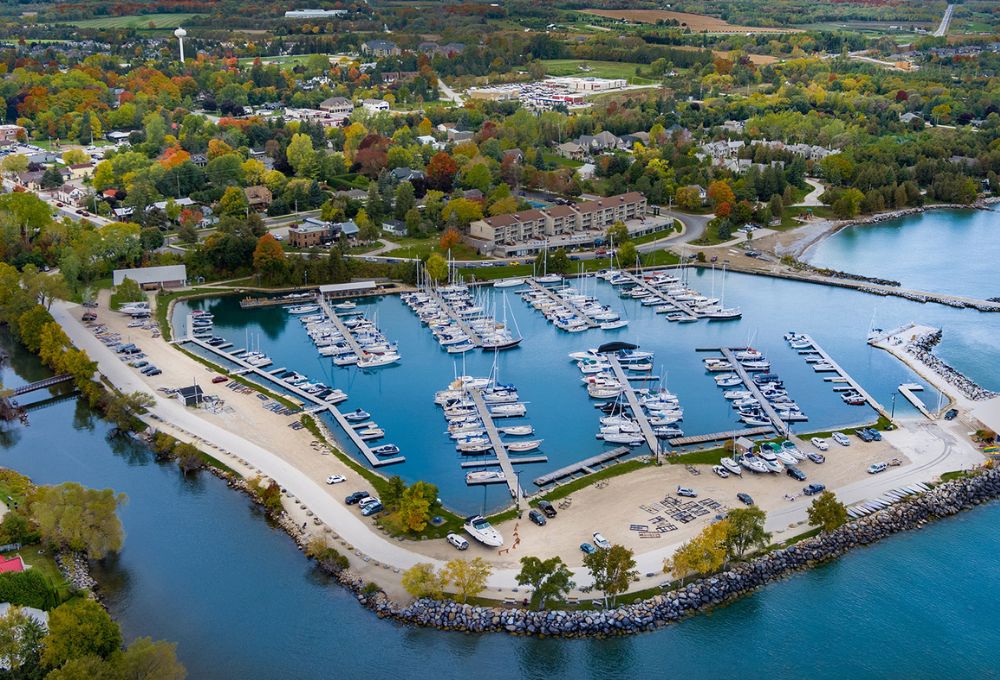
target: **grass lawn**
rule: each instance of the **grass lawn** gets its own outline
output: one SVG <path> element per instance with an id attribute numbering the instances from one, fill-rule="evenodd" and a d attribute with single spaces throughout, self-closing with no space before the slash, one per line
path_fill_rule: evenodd
<path id="1" fill-rule="evenodd" d="M 465 280 L 494 280 L 506 278 L 529 276 L 533 274 L 533 268 L 531 264 L 523 265 L 510 265 L 495 267 L 460 268 L 459 272 Z"/>
<path id="2" fill-rule="evenodd" d="M 193 17 L 202 15 L 198 13 L 155 13 L 142 15 L 130 15 L 115 17 L 105 17 L 83 20 L 66 21 L 57 23 L 67 24 L 82 28 L 106 29 L 111 28 L 160 29 L 177 27 L 187 22 Z"/>
<path id="3" fill-rule="evenodd" d="M 581 167 L 584 163 L 578 160 L 566 158 L 550 151 L 546 151 L 542 154 L 545 162 L 554 164 L 561 167 L 576 168 Z"/>
<path id="4" fill-rule="evenodd" d="M 635 75 L 637 68 L 648 69 L 647 65 L 629 62 L 620 62 L 572 59 L 542 60 L 548 75 L 555 76 L 568 76 L 591 77 L 614 79 L 626 79 L 630 84 L 639 85 L 657 84 L 658 80 Z M 580 66 L 584 66 L 590 70 L 582 70 Z"/>
<path id="5" fill-rule="evenodd" d="M 638 245 L 655 241 L 671 236 L 679 231 L 678 221 L 674 220 L 674 225 L 667 227 L 660 231 L 655 232 L 631 239 L 630 239 L 633 244 Z"/>
<path id="6" fill-rule="evenodd" d="M 711 449 L 686 453 L 675 456 L 666 457 L 669 464 L 716 465 L 720 463 L 721 458 L 731 455 L 730 451 L 723 447 L 720 447 Z"/>
<path id="7" fill-rule="evenodd" d="M 386 252 L 385 256 L 405 258 L 415 258 L 422 259 L 434 252 L 447 256 L 447 251 L 442 251 L 439 247 L 439 236 L 433 236 L 421 238 L 386 236 L 391 242 L 399 244 L 400 247 Z M 465 259 L 474 260 L 485 259 L 472 248 L 466 244 L 460 243 L 451 248 L 452 259 L 461 260 Z"/>

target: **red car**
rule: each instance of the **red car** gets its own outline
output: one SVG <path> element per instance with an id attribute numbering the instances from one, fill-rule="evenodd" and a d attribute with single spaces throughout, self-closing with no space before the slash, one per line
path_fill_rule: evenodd
<path id="1" fill-rule="evenodd" d="M 224 376 L 215 376 L 216 377 L 213 377 L 211 383 L 216 384 L 225 382 L 229 379 L 228 378 Z"/>

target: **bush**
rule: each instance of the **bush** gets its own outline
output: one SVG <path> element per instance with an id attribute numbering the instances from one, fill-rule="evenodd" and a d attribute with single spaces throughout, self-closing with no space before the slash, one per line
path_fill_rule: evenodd
<path id="1" fill-rule="evenodd" d="M 48 610 L 60 605 L 62 600 L 57 588 L 40 572 L 29 570 L 24 572 L 6 573 L 0 575 L 0 601 L 19 606 L 26 606 L 44 610 Z"/>

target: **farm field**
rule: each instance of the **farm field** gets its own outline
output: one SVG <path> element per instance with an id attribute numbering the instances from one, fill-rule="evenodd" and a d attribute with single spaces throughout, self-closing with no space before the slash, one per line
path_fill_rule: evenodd
<path id="1" fill-rule="evenodd" d="M 100 29 L 113 28 L 160 29 L 177 27 L 182 25 L 193 17 L 202 15 L 198 13 L 159 13 L 157 14 L 133 15 L 97 18 L 93 19 L 56 22 L 62 24 L 68 24 L 82 28 L 89 28 Z"/>
<path id="2" fill-rule="evenodd" d="M 293 68 L 300 65 L 305 65 L 311 54 L 297 54 L 295 55 L 261 56 L 260 59 L 263 64 L 274 64 L 286 68 Z M 348 63 L 357 60 L 346 55 L 338 54 L 325 55 L 334 63 L 343 61 Z M 257 57 L 245 57 L 237 59 L 240 64 L 252 64 Z"/>
<path id="3" fill-rule="evenodd" d="M 745 32 L 766 33 L 782 33 L 799 32 L 799 29 L 754 27 L 729 24 L 727 21 L 715 17 L 664 10 L 620 10 L 589 9 L 580 11 L 589 14 L 614 19 L 643 23 L 655 24 L 659 21 L 669 21 L 674 20 L 696 32 L 723 33 L 741 33 Z"/>
<path id="4" fill-rule="evenodd" d="M 640 85 L 655 84 L 657 80 L 636 76 L 636 68 L 645 68 L 647 65 L 630 62 L 617 62 L 576 59 L 557 59 L 553 60 L 541 60 L 549 76 L 568 76 L 627 79 L 630 84 Z M 580 69 L 581 65 L 591 70 Z"/>

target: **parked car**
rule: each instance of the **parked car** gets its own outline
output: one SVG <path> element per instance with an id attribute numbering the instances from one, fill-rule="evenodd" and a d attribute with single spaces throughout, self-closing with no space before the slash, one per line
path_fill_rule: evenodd
<path id="1" fill-rule="evenodd" d="M 370 497 L 367 491 L 358 491 L 348 495 L 345 499 L 345 503 L 348 505 L 352 505 L 356 504 L 364 498 Z"/>
<path id="2" fill-rule="evenodd" d="M 793 465 L 786 465 L 785 470 L 787 475 L 799 481 L 803 481 L 806 479 L 806 475 L 797 467 Z"/>
<path id="3" fill-rule="evenodd" d="M 149 371 L 147 374 L 148 376 L 153 377 L 162 374 L 162 370 L 159 369 L 154 367 L 153 370 Z"/>
<path id="4" fill-rule="evenodd" d="M 591 544 L 585 542 L 580 545 L 580 549 L 586 554 L 592 554 L 597 552 L 597 548 Z"/>
<path id="5" fill-rule="evenodd" d="M 748 494 L 744 492 L 737 493 L 738 500 L 749 506 L 754 504 L 753 498 Z"/>
<path id="6" fill-rule="evenodd" d="M 870 427 L 871 428 L 865 428 L 867 432 L 872 439 L 872 440 L 877 442 L 882 440 L 882 436 L 879 431 L 875 429 Z"/>
<path id="7" fill-rule="evenodd" d="M 833 440 L 842 446 L 850 446 L 850 441 L 847 436 L 842 433 L 843 432 L 833 432 L 831 436 L 832 436 Z"/>
<path id="8" fill-rule="evenodd" d="M 331 475 L 326 478 L 326 483 L 330 485 L 335 484 L 341 483 L 346 481 L 346 478 L 342 475 Z"/>
<path id="9" fill-rule="evenodd" d="M 214 384 L 217 384 L 226 382 L 230 379 L 224 376 L 219 375 L 221 376 L 217 376 L 213 377 L 211 382 Z"/>
<path id="10" fill-rule="evenodd" d="M 803 488 L 803 493 L 808 496 L 816 495 L 822 492 L 826 489 L 825 485 L 820 483 L 813 483 Z"/>
<path id="11" fill-rule="evenodd" d="M 459 535 L 454 533 L 449 533 L 445 539 L 458 550 L 463 551 L 469 549 L 469 543 L 466 539 Z"/>
<path id="12" fill-rule="evenodd" d="M 544 513 L 547 518 L 553 518 L 558 514 L 555 508 L 550 502 L 545 500 L 538 501 L 538 509 Z"/>
<path id="13" fill-rule="evenodd" d="M 856 430 L 855 434 L 863 441 L 867 443 L 873 441 L 873 437 L 870 434 L 866 429 L 860 429 Z"/>
<path id="14" fill-rule="evenodd" d="M 944 416 L 944 420 L 952 420 L 956 418 L 958 414 L 958 410 L 953 408 L 947 411 Z"/>
<path id="15" fill-rule="evenodd" d="M 546 519 L 543 513 L 536 509 L 532 509 L 528 514 L 529 519 L 534 523 L 539 526 L 544 526 L 546 523 Z"/>
<path id="16" fill-rule="evenodd" d="M 813 462 L 817 464 L 821 464 L 825 462 L 825 456 L 818 453 L 810 452 L 806 454 L 809 459 Z"/>
<path id="17" fill-rule="evenodd" d="M 159 370 L 155 365 L 150 364 L 139 371 L 146 375 L 151 375 L 152 371 Z"/>
<path id="18" fill-rule="evenodd" d="M 689 497 L 693 498 L 698 496 L 697 495 L 696 491 L 688 487 L 678 486 L 676 492 L 678 496 Z"/>
<path id="19" fill-rule="evenodd" d="M 875 463 L 869 466 L 867 470 L 868 474 L 877 474 L 883 472 L 888 468 L 887 464 L 883 462 L 878 462 L 880 463 Z"/>
<path id="20" fill-rule="evenodd" d="M 820 451 L 827 451 L 829 447 L 829 443 L 826 439 L 818 437 L 813 437 L 810 441 L 814 447 L 815 447 Z"/>
<path id="21" fill-rule="evenodd" d="M 366 517 L 382 511 L 384 508 L 380 501 L 375 501 L 367 504 L 362 507 L 361 514 Z"/>
<path id="22" fill-rule="evenodd" d="M 138 360 L 131 362 L 131 366 L 135 368 L 143 368 L 149 365 L 149 362 L 144 360 Z"/>
<path id="23" fill-rule="evenodd" d="M 594 544 L 599 548 L 604 549 L 611 549 L 611 544 L 602 534 L 598 532 L 594 532 L 593 535 Z"/>

